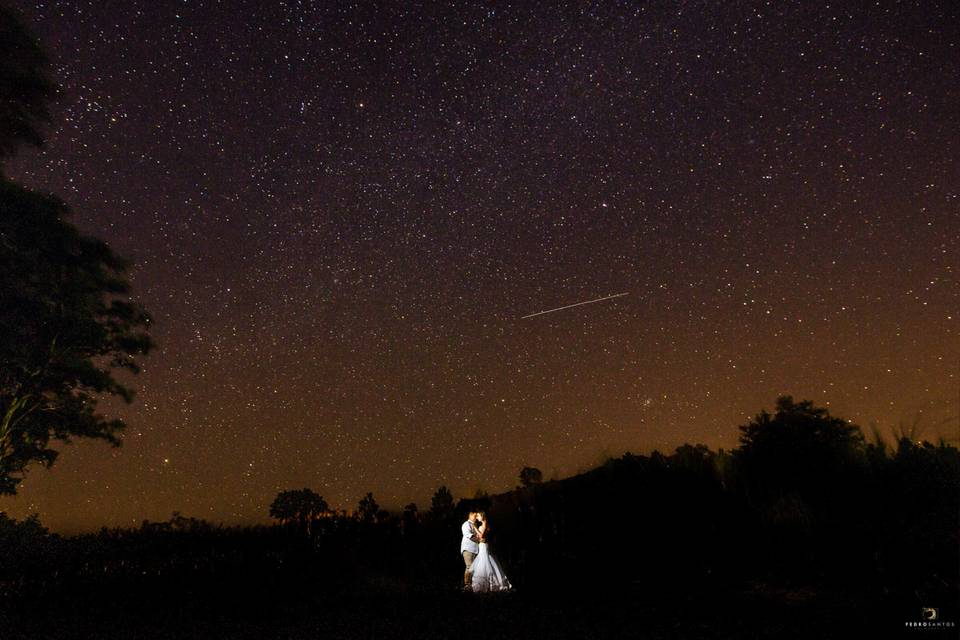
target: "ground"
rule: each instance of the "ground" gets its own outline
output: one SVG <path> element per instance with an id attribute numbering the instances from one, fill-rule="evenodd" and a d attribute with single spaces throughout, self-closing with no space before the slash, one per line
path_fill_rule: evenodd
<path id="1" fill-rule="evenodd" d="M 623 589 L 583 588 L 518 591 L 508 594 L 466 594 L 449 585 L 411 586 L 385 579 L 365 585 L 365 593 L 290 591 L 283 588 L 227 585 L 220 590 L 183 584 L 167 590 L 124 588 L 109 593 L 102 591 L 59 595 L 56 600 L 23 604 L 0 614 L 4 639 L 120 639 L 229 638 L 233 639 L 402 638 L 451 638 L 471 634 L 497 639 L 512 638 L 740 638 L 955 637 L 955 631 L 905 630 L 906 613 L 892 610 L 881 602 L 841 588 L 818 585 L 777 585 L 753 580 L 736 585 L 655 586 L 641 581 Z"/>

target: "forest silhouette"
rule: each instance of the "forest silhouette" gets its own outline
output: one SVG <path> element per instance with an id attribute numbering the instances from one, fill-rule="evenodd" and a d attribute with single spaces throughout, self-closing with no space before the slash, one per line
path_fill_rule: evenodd
<path id="1" fill-rule="evenodd" d="M 439 487 L 425 512 L 412 503 L 398 513 L 386 512 L 368 492 L 351 511 L 334 509 L 310 488 L 283 491 L 263 510 L 276 520 L 272 525 L 226 527 L 176 513 L 167 521 L 68 537 L 47 532 L 35 515 L 19 522 L 0 514 L 0 598 L 21 614 L 51 599 L 65 602 L 81 593 L 92 602 L 119 594 L 140 594 L 138 601 L 161 609 L 200 601 L 217 611 L 216 602 L 254 601 L 260 606 L 292 606 L 306 598 L 319 598 L 328 606 L 346 597 L 414 598 L 425 606 L 458 590 L 463 561 L 455 554 L 461 522 L 469 510 L 484 509 L 495 525 L 492 545 L 520 594 L 597 601 L 601 594 L 717 594 L 746 585 L 779 585 L 783 590 L 828 589 L 861 596 L 877 615 L 909 616 L 932 603 L 955 603 L 958 584 L 958 497 L 960 493 L 960 458 L 957 448 L 942 440 L 935 444 L 901 431 L 893 447 L 878 437 L 868 443 L 858 427 L 808 402 L 781 396 L 773 414 L 763 411 L 741 428 L 740 445 L 729 452 L 685 443 L 671 454 L 623 455 L 573 477 L 548 481 L 533 467 L 523 468 L 513 491 L 456 500 L 446 486 Z"/>

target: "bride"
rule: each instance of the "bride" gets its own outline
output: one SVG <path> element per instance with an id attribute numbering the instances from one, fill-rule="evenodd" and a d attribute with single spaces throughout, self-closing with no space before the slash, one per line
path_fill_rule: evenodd
<path id="1" fill-rule="evenodd" d="M 472 592 L 494 592 L 511 590 L 512 586 L 493 555 L 489 551 L 489 546 L 486 540 L 489 533 L 489 523 L 485 513 L 480 513 L 478 519 L 480 523 L 478 528 L 479 538 L 479 552 L 473 563 L 472 572 Z"/>

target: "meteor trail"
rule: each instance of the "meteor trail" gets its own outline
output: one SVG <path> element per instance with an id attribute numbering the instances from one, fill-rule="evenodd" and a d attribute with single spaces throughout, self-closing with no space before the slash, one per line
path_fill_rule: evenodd
<path id="1" fill-rule="evenodd" d="M 557 311 L 574 307 L 593 303 L 628 295 L 628 292 L 625 292 L 596 299 L 585 301 L 535 313 L 521 317 L 520 319 L 524 319 Z"/>

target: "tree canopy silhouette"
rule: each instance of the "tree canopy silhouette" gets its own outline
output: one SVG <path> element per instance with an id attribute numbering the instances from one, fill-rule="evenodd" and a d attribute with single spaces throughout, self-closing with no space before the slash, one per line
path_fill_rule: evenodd
<path id="1" fill-rule="evenodd" d="M 815 500 L 842 488 L 843 480 L 861 464 L 866 462 L 864 437 L 858 426 L 840 418 L 832 417 L 826 409 L 814 407 L 809 399 L 795 404 L 791 396 L 780 396 L 776 404 L 776 413 L 772 416 L 763 409 L 749 424 L 741 426 L 740 448 L 734 453 L 750 480 L 750 490 L 758 497 L 782 496 L 797 493 Z"/>
<path id="2" fill-rule="evenodd" d="M 32 36 L 17 13 L 7 7 L 0 7 L 0 159 L 13 156 L 19 146 L 26 144 L 40 147 L 43 143 L 42 127 L 51 121 L 48 104 L 56 92 L 56 86 L 48 76 L 48 61 L 36 38 Z"/>
<path id="3" fill-rule="evenodd" d="M 524 467 L 521 471 L 519 476 L 522 484 L 525 487 L 541 483 L 542 481 L 542 473 L 539 469 L 530 467 Z"/>
<path id="4" fill-rule="evenodd" d="M 437 518 L 442 518 L 452 513 L 454 506 L 454 497 L 447 487 L 444 485 L 437 489 L 431 500 L 431 508 L 430 513 Z"/>
<path id="5" fill-rule="evenodd" d="M 71 443 L 71 437 L 100 438 L 120 447 L 119 434 L 126 425 L 122 419 L 110 420 L 95 412 L 98 394 L 120 395 L 129 404 L 135 393 L 113 377 L 112 368 L 140 372 L 135 355 L 148 353 L 154 344 L 145 331 L 152 319 L 142 306 L 129 300 L 131 288 L 124 274 L 132 262 L 114 254 L 104 241 L 84 235 L 65 219 L 72 213 L 66 204 L 54 196 L 34 193 L 15 184 L 0 173 L 0 311 L 0 494 L 14 494 L 25 470 L 34 461 L 50 467 L 59 454 L 48 446 L 50 439 Z M 47 79 L 45 58 L 14 12 L 0 8 L 0 159 L 10 156 L 22 144 L 42 145 L 39 124 L 50 119 L 45 104 L 52 94 L 52 83 Z"/>
<path id="6" fill-rule="evenodd" d="M 375 522 L 380 516 L 381 510 L 378 504 L 375 500 L 372 493 L 368 492 L 358 503 L 357 515 L 360 520 L 366 522 Z"/>
<path id="7" fill-rule="evenodd" d="M 401 521 L 404 531 L 407 531 L 412 529 L 419 525 L 420 521 L 420 514 L 417 505 L 414 503 L 405 504 L 401 514 Z"/>
<path id="8" fill-rule="evenodd" d="M 295 522 L 302 526 L 306 526 L 312 521 L 329 511 L 329 506 L 324 499 L 309 488 L 297 490 L 288 490 L 280 492 L 269 507 L 269 515 L 284 524 Z"/>

